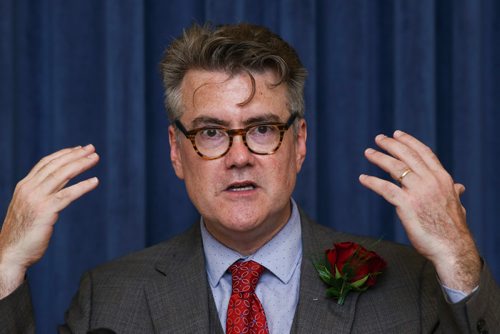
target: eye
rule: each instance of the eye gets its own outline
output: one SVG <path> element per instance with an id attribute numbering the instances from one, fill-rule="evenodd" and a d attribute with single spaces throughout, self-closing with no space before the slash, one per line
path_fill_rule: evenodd
<path id="1" fill-rule="evenodd" d="M 203 140 L 211 140 L 218 139 L 222 138 L 226 136 L 224 131 L 222 129 L 214 128 L 207 128 L 198 132 L 198 137 Z"/>
<path id="2" fill-rule="evenodd" d="M 262 125 L 258 125 L 253 128 L 249 131 L 250 136 L 255 137 L 272 137 L 276 135 L 279 131 L 277 127 L 273 125 L 268 125 L 264 124 Z"/>
<path id="3" fill-rule="evenodd" d="M 270 131 L 271 131 L 271 130 L 270 126 L 266 125 L 261 125 L 256 128 L 257 133 L 261 134 L 265 134 Z"/>
<path id="4" fill-rule="evenodd" d="M 204 130 L 204 135 L 208 137 L 213 137 L 217 136 L 218 132 L 216 129 L 206 129 L 208 130 Z"/>

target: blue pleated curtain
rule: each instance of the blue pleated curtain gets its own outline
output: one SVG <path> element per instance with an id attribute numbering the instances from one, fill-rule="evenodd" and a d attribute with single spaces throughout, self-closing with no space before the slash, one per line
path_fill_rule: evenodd
<path id="1" fill-rule="evenodd" d="M 61 216 L 47 253 L 29 272 L 39 333 L 52 333 L 63 320 L 63 314 L 78 286 L 78 279 L 84 270 L 129 252 L 151 245 L 181 232 L 198 219 L 181 182 L 177 180 L 170 165 L 166 116 L 162 106 L 163 92 L 157 66 L 165 46 L 193 21 L 214 23 L 249 22 L 268 26 L 295 46 L 309 71 L 306 93 L 309 132 L 308 156 L 294 195 L 299 204 L 322 224 L 344 231 L 403 242 L 407 240 L 392 207 L 357 183 L 359 173 L 383 175 L 363 159 L 363 149 L 373 145 L 374 135 L 401 129 L 416 135 L 432 147 L 455 179 L 468 187 L 463 199 L 468 212 L 468 221 L 483 255 L 499 280 L 500 226 L 497 221 L 500 216 L 500 140 L 498 134 L 500 123 L 500 3 L 494 0 L 441 0 L 373 1 L 331 0 L 259 1 L 175 0 L 120 1 L 2 0 L 0 4 L 0 211 L 4 215 L 15 185 L 42 156 L 63 147 L 93 143 L 102 157 L 99 166 L 82 177 L 98 176 L 102 182 L 99 188 L 68 208 Z"/>

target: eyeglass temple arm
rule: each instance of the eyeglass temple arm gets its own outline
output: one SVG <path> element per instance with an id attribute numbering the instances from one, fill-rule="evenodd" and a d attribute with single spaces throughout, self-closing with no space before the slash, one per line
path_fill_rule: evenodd
<path id="1" fill-rule="evenodd" d="M 179 120 L 175 120 L 174 124 L 175 124 L 178 129 L 187 137 L 189 133 L 188 132 Z"/>
<path id="2" fill-rule="evenodd" d="M 297 117 L 299 115 L 296 113 L 294 113 L 290 118 L 286 124 L 286 128 L 288 129 L 293 123 Z"/>

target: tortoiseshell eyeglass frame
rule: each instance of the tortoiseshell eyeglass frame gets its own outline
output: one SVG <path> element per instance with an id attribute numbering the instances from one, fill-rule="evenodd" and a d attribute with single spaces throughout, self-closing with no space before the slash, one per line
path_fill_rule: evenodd
<path id="1" fill-rule="evenodd" d="M 196 153 L 205 160 L 214 160 L 223 157 L 231 148 L 234 136 L 241 136 L 245 145 L 248 149 L 251 152 L 258 155 L 272 155 L 279 149 L 283 140 L 284 134 L 290 127 L 298 116 L 294 111 L 289 118 L 286 123 L 263 123 L 251 125 L 245 128 L 237 129 L 229 129 L 221 127 L 204 127 L 193 129 L 188 131 L 179 120 L 175 120 L 174 124 L 190 141 Z M 229 143 L 227 149 L 222 153 L 214 157 L 206 156 L 199 151 L 196 145 L 195 138 L 197 133 L 207 129 L 217 129 L 225 132 L 229 138 Z M 280 133 L 280 138 L 275 148 L 269 152 L 257 152 L 252 150 L 247 144 L 246 135 L 250 129 L 260 126 L 267 126 L 265 125 L 276 126 Z"/>

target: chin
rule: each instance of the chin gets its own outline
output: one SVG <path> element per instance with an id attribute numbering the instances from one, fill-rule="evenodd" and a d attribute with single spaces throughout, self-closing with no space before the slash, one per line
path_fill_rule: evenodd
<path id="1" fill-rule="evenodd" d="M 221 218 L 221 224 L 226 228 L 233 231 L 238 232 L 245 232 L 253 230 L 262 224 L 264 220 L 263 216 L 256 215 L 255 212 L 243 212 L 241 210 L 233 212 L 228 219 Z"/>

